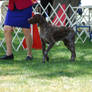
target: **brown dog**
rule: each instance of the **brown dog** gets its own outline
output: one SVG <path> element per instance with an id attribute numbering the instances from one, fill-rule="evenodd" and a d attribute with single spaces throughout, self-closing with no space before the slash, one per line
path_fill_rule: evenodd
<path id="1" fill-rule="evenodd" d="M 37 14 L 27 20 L 30 22 L 28 23 L 33 24 L 38 24 L 40 27 L 40 36 L 42 44 L 43 59 L 43 63 L 45 63 L 45 58 L 48 62 L 49 61 L 48 52 L 53 46 L 55 43 L 55 42 L 59 41 L 63 41 L 65 45 L 71 52 L 71 60 L 74 61 L 75 61 L 76 54 L 75 51 L 75 42 L 74 44 L 75 40 L 75 33 L 72 28 L 68 28 L 63 26 L 59 27 L 58 27 L 54 25 L 54 26 L 48 23 L 47 22 L 43 16 L 39 14 Z M 46 43 L 48 43 L 49 44 L 47 50 L 46 47 Z"/>

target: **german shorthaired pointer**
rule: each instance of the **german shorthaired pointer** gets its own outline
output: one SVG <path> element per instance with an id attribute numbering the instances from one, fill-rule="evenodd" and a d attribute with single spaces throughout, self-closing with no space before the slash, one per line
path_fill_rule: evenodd
<path id="1" fill-rule="evenodd" d="M 48 62 L 49 61 L 48 52 L 53 46 L 55 43 L 55 42 L 59 41 L 63 41 L 66 47 L 70 50 L 71 54 L 71 61 L 75 61 L 76 56 L 75 47 L 75 33 L 73 29 L 69 27 L 66 27 L 62 26 L 58 27 L 49 23 L 47 23 L 46 19 L 41 15 L 39 14 L 37 14 L 32 17 L 28 19 L 28 20 L 30 24 L 38 24 L 40 27 L 40 36 L 42 44 L 43 59 L 43 63 L 45 63 L 45 58 Z M 46 50 L 46 47 L 46 43 L 48 43 L 48 46 Z"/>

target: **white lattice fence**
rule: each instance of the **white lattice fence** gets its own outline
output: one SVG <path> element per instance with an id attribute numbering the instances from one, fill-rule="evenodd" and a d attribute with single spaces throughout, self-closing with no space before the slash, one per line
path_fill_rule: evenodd
<path id="1" fill-rule="evenodd" d="M 83 13 L 81 14 L 83 15 L 78 15 L 78 13 L 76 13 L 77 15 L 76 21 L 77 21 L 76 25 L 77 25 L 76 29 L 77 33 L 76 44 L 79 40 L 83 43 L 85 43 L 86 40 L 90 38 L 90 34 L 92 30 L 92 6 L 84 6 L 80 7 L 74 7 L 74 9 L 78 9 L 77 10 L 81 8 Z"/>
<path id="2" fill-rule="evenodd" d="M 38 10 L 36 9 L 39 7 L 41 7 L 43 10 L 42 14 L 46 13 L 48 21 L 55 25 L 57 25 L 60 21 L 60 25 L 69 26 L 73 27 L 76 33 L 76 39 L 75 43 L 77 43 L 79 40 L 83 43 L 85 43 L 86 40 L 89 39 L 90 35 L 92 22 L 91 23 L 92 19 L 92 6 L 87 6 L 77 7 L 73 7 L 69 4 L 66 8 L 66 9 L 63 8 L 61 4 L 58 4 L 56 8 L 54 9 L 50 3 L 49 3 L 45 9 L 39 4 L 36 6 L 34 10 Z M 52 11 L 49 17 L 46 12 L 46 11 L 49 6 L 51 7 Z M 70 8 L 71 12 L 72 12 L 71 17 L 68 17 L 67 12 Z M 58 14 L 58 12 L 60 8 L 61 8 L 63 12 L 60 17 Z M 81 16 L 78 12 L 78 10 L 82 9 L 80 10 L 82 10 L 82 13 Z M 61 19 L 65 14 L 65 18 L 64 19 L 62 23 Z M 56 15 L 56 18 L 54 22 L 53 21 L 53 15 L 55 17 Z M 67 19 L 67 22 L 68 23 L 64 24 L 66 21 Z M 36 12 L 38 11 L 34 11 Z"/>
<path id="3" fill-rule="evenodd" d="M 38 13 L 39 12 L 39 8 L 40 8 L 44 11 L 41 12 L 41 14 L 45 13 L 47 16 L 47 21 L 48 21 L 53 24 L 56 25 L 59 23 L 59 26 L 63 25 L 65 26 L 69 26 L 73 27 L 76 32 L 76 30 L 76 26 L 74 25 L 79 25 L 84 26 L 84 24 L 81 22 L 85 22 L 85 25 L 89 26 L 90 26 L 91 16 L 92 15 L 88 15 L 90 14 L 86 12 L 90 9 L 89 8 L 81 7 L 83 11 L 83 14 L 82 15 L 78 15 L 77 11 L 79 7 L 75 7 L 75 8 L 70 5 L 65 8 L 61 5 L 59 3 L 55 9 L 54 9 L 52 5 L 49 3 L 45 9 L 44 9 L 40 3 L 38 4 L 34 7 L 33 6 L 33 11 L 34 13 Z M 15 51 L 18 51 L 21 47 L 23 48 L 22 42 L 23 42 L 24 37 L 22 32 L 20 31 L 23 29 L 19 28 L 14 28 L 13 38 L 12 42 L 12 46 Z M 3 26 L 6 13 L 7 9 L 7 2 L 3 1 L 1 2 L 0 3 L 1 12 L 0 15 L 1 19 L 0 28 L 0 34 L 4 35 L 2 34 L 4 34 L 3 30 Z M 83 29 L 79 32 L 79 31 L 77 32 L 76 33 L 77 38 L 76 39 L 76 44 L 78 40 L 82 40 L 80 41 L 84 43 L 85 42 L 88 37 L 89 39 L 89 34 L 87 30 L 85 28 Z M 3 48 L 4 52 L 6 50 L 5 45 L 5 41 L 4 36 L 2 37 L 0 37 L 0 48 Z M 48 16 L 47 12 L 47 8 L 50 6 L 52 10 L 50 16 Z M 70 19 L 69 16 L 68 18 L 67 12 L 70 8 L 72 12 Z M 62 11 L 62 13 L 59 17 L 60 10 L 59 12 L 60 8 Z M 82 37 L 83 34 L 86 34 L 85 39 L 83 38 Z M 61 20 L 64 15 L 63 21 Z M 54 17 L 55 19 L 53 22 Z M 66 21 L 67 19 L 67 23 Z"/>

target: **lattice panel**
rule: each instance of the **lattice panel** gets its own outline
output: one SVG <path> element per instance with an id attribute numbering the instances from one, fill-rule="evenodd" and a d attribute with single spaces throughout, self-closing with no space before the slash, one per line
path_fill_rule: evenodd
<path id="1" fill-rule="evenodd" d="M 77 38 L 76 39 L 76 44 L 80 39 L 83 44 L 85 42 L 88 37 L 89 39 L 89 30 L 86 30 L 85 28 L 80 31 L 82 32 L 76 32 L 76 25 L 80 26 L 84 26 L 85 25 L 90 26 L 92 23 L 92 10 L 91 10 L 92 8 L 90 7 L 91 8 L 87 7 L 81 7 L 82 9 L 82 13 L 83 11 L 82 15 L 79 15 L 77 12 L 80 7 L 73 7 L 69 4 L 66 8 L 64 5 L 58 4 L 56 8 L 52 8 L 54 7 L 49 3 L 46 8 L 43 8 L 41 4 L 39 2 L 34 8 L 33 6 L 33 11 L 35 14 L 38 13 L 44 14 L 45 13 L 47 17 L 46 16 L 47 21 L 53 24 L 53 25 L 62 26 L 68 26 L 73 27 L 74 31 L 75 30 Z M 4 37 L 0 37 L 0 48 L 3 48 L 4 52 L 6 50 L 5 43 L 3 27 L 5 17 L 7 10 L 7 3 L 6 1 L 2 1 L 2 4 L 0 1 L 0 7 L 1 11 L 0 16 L 1 20 L 0 25 L 0 34 L 1 34 L 3 35 L 0 35 Z M 19 28 L 14 28 L 13 37 L 12 44 L 12 48 L 13 46 L 14 51 L 17 51 L 21 48 L 23 48 L 22 41 L 23 43 L 24 38 L 23 34 L 21 30 L 23 29 Z M 49 16 L 47 12 L 48 7 L 51 7 L 51 13 Z M 69 10 L 71 11 L 71 15 L 69 18 L 69 14 L 68 16 L 67 11 Z M 85 38 L 82 38 L 82 37 L 85 33 Z"/>

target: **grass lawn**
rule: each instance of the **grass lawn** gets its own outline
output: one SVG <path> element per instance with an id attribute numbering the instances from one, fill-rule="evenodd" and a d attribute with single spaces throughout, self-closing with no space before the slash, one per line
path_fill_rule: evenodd
<path id="1" fill-rule="evenodd" d="M 63 43 L 57 46 L 55 45 L 51 50 L 49 53 L 50 58 L 50 62 L 48 63 L 43 64 L 42 61 L 42 55 L 41 50 L 33 50 L 33 55 L 34 59 L 31 61 L 25 61 L 26 54 L 26 50 L 21 50 L 18 52 L 14 52 L 15 59 L 13 60 L 15 61 L 0 61 L 0 92 L 92 92 L 92 42 L 87 41 L 84 45 L 80 42 L 79 41 L 76 45 L 76 54 L 77 52 L 76 62 L 71 62 L 69 61 L 70 57 L 70 53 L 65 47 Z M 4 53 L 5 52 L 0 49 L 0 55 L 1 57 Z"/>

